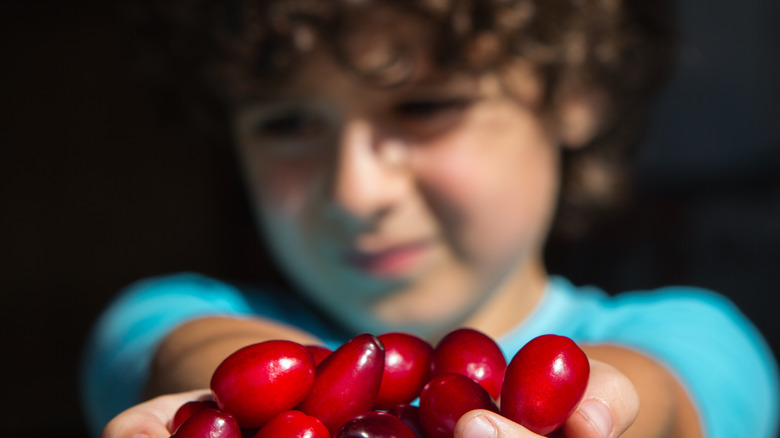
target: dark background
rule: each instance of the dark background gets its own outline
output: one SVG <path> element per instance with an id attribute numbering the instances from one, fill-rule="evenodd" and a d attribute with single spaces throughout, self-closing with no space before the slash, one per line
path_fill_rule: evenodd
<path id="1" fill-rule="evenodd" d="M 188 269 L 218 276 L 240 276 L 263 262 L 226 151 L 213 141 L 177 124 L 137 74 L 126 50 L 128 34 L 104 2 L 8 1 L 0 5 L 0 103 L 0 285 L 3 295 L 2 331 L 2 435 L 29 437 L 83 437 L 76 381 L 79 351 L 90 324 L 117 290 L 140 277 Z M 638 160 L 639 194 L 635 203 L 605 233 L 550 257 L 553 269 L 579 283 L 597 283 L 611 292 L 676 284 L 692 284 L 712 288 L 730 297 L 762 330 L 775 350 L 780 352 L 780 287 L 780 99 L 780 3 L 773 0 L 728 1 L 686 0 L 680 4 L 683 43 L 677 72 L 655 109 L 650 138 Z"/>

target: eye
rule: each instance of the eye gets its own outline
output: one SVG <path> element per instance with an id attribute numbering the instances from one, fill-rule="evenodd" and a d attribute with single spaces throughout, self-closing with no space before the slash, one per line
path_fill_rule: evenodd
<path id="1" fill-rule="evenodd" d="M 321 118 L 303 111 L 294 110 L 269 116 L 256 121 L 253 127 L 254 134 L 261 137 L 272 138 L 287 138 L 304 137 L 320 134 L 325 127 L 325 123 Z"/>
<path id="2" fill-rule="evenodd" d="M 403 102 L 397 105 L 394 111 L 398 116 L 409 118 L 429 118 L 463 110 L 469 107 L 472 103 L 472 99 L 462 98 L 444 98 L 440 99 L 427 99 L 411 100 Z"/>

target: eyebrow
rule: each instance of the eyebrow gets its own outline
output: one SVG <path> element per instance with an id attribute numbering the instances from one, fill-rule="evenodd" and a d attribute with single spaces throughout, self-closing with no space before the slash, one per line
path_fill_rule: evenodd
<path id="1" fill-rule="evenodd" d="M 235 101 L 232 106 L 234 111 L 245 111 L 250 110 L 254 112 L 270 113 L 278 111 L 284 111 L 288 109 L 293 108 L 297 105 L 311 102 L 312 98 L 303 95 L 297 96 L 289 93 L 281 92 L 279 93 L 265 93 L 261 95 L 257 95 Z"/>
<path id="2" fill-rule="evenodd" d="M 399 86 L 402 88 L 417 90 L 424 90 L 446 91 L 458 87 L 477 88 L 477 78 L 473 75 L 461 72 L 451 72 L 446 71 L 442 72 L 427 72 L 417 77 L 413 77 Z"/>
<path id="3" fill-rule="evenodd" d="M 396 93 L 400 97 L 408 97 L 416 95 L 425 96 L 434 96 L 440 94 L 456 92 L 463 94 L 478 93 L 479 89 L 478 82 L 474 76 L 449 72 L 426 74 L 416 78 L 411 78 L 395 87 L 387 88 L 376 87 L 376 90 L 386 92 L 391 94 Z M 304 104 L 308 104 L 319 99 L 311 94 L 301 91 L 297 87 L 287 84 L 277 89 L 271 90 L 265 90 L 251 97 L 236 101 L 234 107 L 239 110 L 254 109 L 259 108 L 270 111 L 274 111 L 267 107 L 292 106 Z"/>

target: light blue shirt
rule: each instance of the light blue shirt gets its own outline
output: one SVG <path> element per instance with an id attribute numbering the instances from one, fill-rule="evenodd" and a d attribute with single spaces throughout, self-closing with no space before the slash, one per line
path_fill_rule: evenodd
<path id="1" fill-rule="evenodd" d="M 612 343 L 646 353 L 665 364 L 679 379 L 697 407 L 706 435 L 712 438 L 774 438 L 777 432 L 779 387 L 776 361 L 761 335 L 730 301 L 709 291 L 686 287 L 672 287 L 646 292 L 639 291 L 610 296 L 594 287 L 577 287 L 561 277 L 552 277 L 543 298 L 529 318 L 497 341 L 508 358 L 533 337 L 547 333 L 565 335 L 581 343 Z M 321 315 L 290 294 L 271 293 L 239 287 L 195 274 L 186 273 L 140 281 L 126 289 L 100 316 L 88 341 L 82 368 L 82 403 L 92 433 L 96 438 L 110 418 L 140 401 L 154 351 L 161 340 L 176 326 L 188 320 L 209 315 L 264 316 L 295 325 L 319 337 L 334 349 L 353 335 L 336 329 Z"/>

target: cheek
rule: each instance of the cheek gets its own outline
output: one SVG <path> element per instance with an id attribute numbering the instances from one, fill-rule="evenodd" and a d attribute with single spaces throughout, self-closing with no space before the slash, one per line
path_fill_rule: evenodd
<path id="1" fill-rule="evenodd" d="M 310 162 L 272 159 L 241 150 L 246 183 L 257 223 L 258 231 L 262 233 L 273 251 L 284 265 L 288 259 L 296 259 L 305 243 L 310 215 L 306 213 L 311 209 L 312 195 L 317 177 L 317 166 Z"/>
<path id="2" fill-rule="evenodd" d="M 257 220 L 258 231 L 262 233 L 274 258 L 283 269 L 295 277 L 308 275 L 306 269 L 311 263 L 308 257 L 314 254 L 307 250 L 310 240 L 312 227 L 310 223 L 311 219 L 312 186 L 316 178 L 314 166 L 307 166 L 278 163 L 264 167 L 256 166 L 250 174 L 252 198 Z"/>
<path id="3" fill-rule="evenodd" d="M 314 165 L 310 163 L 303 163 L 275 162 L 271 164 L 256 166 L 251 172 L 250 178 L 255 199 L 262 202 L 276 214 L 287 216 L 296 216 L 301 215 L 306 207 L 306 203 L 310 196 L 315 179 L 316 170 Z"/>
<path id="4" fill-rule="evenodd" d="M 469 153 L 451 150 L 449 154 L 443 154 L 426 172 L 422 184 L 428 200 L 444 233 L 463 256 L 474 262 L 497 265 L 520 252 L 526 252 L 539 250 L 546 235 L 556 201 L 558 184 L 557 151 L 555 147 L 544 142 L 533 146 L 521 146 L 512 141 L 504 146 L 491 147 Z"/>

